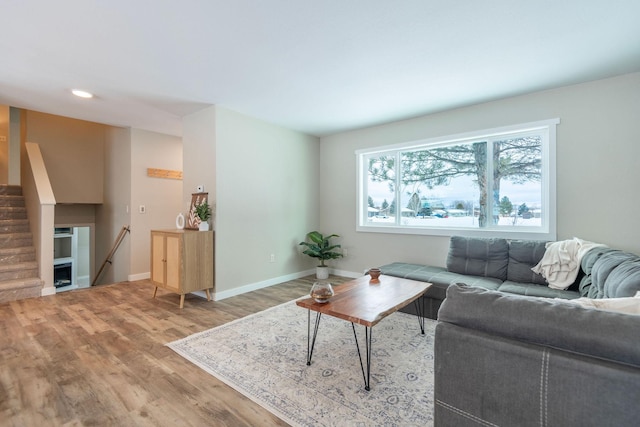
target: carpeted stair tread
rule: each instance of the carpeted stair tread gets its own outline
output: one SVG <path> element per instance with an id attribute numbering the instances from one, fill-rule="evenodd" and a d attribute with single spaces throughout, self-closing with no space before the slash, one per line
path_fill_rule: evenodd
<path id="1" fill-rule="evenodd" d="M 25 219 L 0 219 L 0 234 L 14 233 L 19 232 L 29 232 L 29 223 L 28 219 L 24 218 Z"/>
<path id="2" fill-rule="evenodd" d="M 39 271 L 37 261 L 29 261 L 31 262 L 26 262 L 8 263 L 0 266 L 0 281 L 24 279 L 32 277 L 37 276 Z"/>
<path id="3" fill-rule="evenodd" d="M 32 246 L 21 246 L 23 247 L 7 248 L 0 249 L 0 263 L 4 264 L 11 263 L 16 263 L 27 262 L 36 260 L 35 248 Z"/>
<path id="4" fill-rule="evenodd" d="M 3 206 L 0 212 L 0 219 L 27 219 L 27 212 L 25 206 L 17 207 Z"/>
<path id="5" fill-rule="evenodd" d="M 21 186 L 14 185 L 0 184 L 0 195 L 15 195 L 22 196 L 22 190 Z"/>
<path id="6" fill-rule="evenodd" d="M 24 197 L 21 195 L 0 195 L 0 206 L 7 207 L 24 207 L 25 205 Z"/>
<path id="7" fill-rule="evenodd" d="M 23 246 L 32 246 L 32 237 L 31 232 L 17 232 L 15 233 L 0 233 L 0 246 L 6 248 L 11 248 Z"/>
<path id="8" fill-rule="evenodd" d="M 14 263 L 10 264 L 0 265 L 0 273 L 3 272 L 17 270 L 22 270 L 29 269 L 38 268 L 38 265 L 36 261 L 30 261 L 26 262 Z"/>
<path id="9" fill-rule="evenodd" d="M 0 248 L 0 258 L 4 255 L 11 255 L 20 254 L 33 253 L 35 256 L 35 248 L 32 246 L 23 246 L 21 247 L 6 247 Z"/>
<path id="10" fill-rule="evenodd" d="M 26 298 L 41 297 L 41 291 L 44 283 L 40 278 L 34 277 L 26 277 L 28 278 L 10 280 L 0 281 L 0 303 L 14 301 Z"/>
<path id="11" fill-rule="evenodd" d="M 36 277 L 28 277 L 28 278 L 0 281 L 0 291 L 26 287 L 35 287 L 42 286 L 44 282 L 40 278 Z"/>
<path id="12" fill-rule="evenodd" d="M 6 302 L 35 297 L 39 297 L 44 283 L 39 277 L 39 268 L 36 258 L 36 254 L 30 229 L 24 197 L 20 186 L 1 184 L 0 189 L 0 302 Z"/>

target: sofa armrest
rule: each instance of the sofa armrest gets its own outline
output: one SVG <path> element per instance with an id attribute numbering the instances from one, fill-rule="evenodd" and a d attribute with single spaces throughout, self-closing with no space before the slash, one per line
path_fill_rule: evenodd
<path id="1" fill-rule="evenodd" d="M 459 285 L 451 285 L 447 291 L 447 296 L 438 313 L 438 320 L 514 340 L 551 347 L 567 351 L 640 367 L 640 349 L 638 345 L 638 331 L 640 331 L 640 316 L 610 312 L 582 307 L 558 300 L 512 295 Z"/>

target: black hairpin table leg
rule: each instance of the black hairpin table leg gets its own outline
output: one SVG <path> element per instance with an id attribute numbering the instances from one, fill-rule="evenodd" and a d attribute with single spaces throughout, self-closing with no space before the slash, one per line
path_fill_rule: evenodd
<path id="1" fill-rule="evenodd" d="M 362 360 L 362 356 L 360 351 L 358 339 L 356 332 L 354 323 L 351 322 L 353 331 L 362 372 L 365 385 L 365 390 L 370 391 L 370 377 L 371 365 L 372 343 L 372 327 L 365 327 L 365 336 L 366 358 L 366 374 L 365 372 L 365 368 Z"/>
<path id="2" fill-rule="evenodd" d="M 311 318 L 310 316 L 311 310 L 308 310 L 308 328 L 307 363 L 308 367 L 311 363 L 311 360 L 316 339 L 320 321 L 321 317 L 321 313 L 319 312 L 316 313 L 315 326 L 314 324 L 313 336 L 311 333 Z"/>
<path id="3" fill-rule="evenodd" d="M 425 333 L 425 328 L 424 330 L 425 322 L 425 316 L 424 318 L 425 311 L 424 302 L 425 298 L 424 297 L 420 297 L 414 301 L 415 307 L 417 312 L 419 324 L 420 325 L 421 333 L 423 336 Z M 420 299 L 422 302 L 422 304 L 419 303 Z"/>

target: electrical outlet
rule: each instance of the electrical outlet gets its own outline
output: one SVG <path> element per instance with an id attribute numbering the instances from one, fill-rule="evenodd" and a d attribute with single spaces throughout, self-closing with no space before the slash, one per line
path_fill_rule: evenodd
<path id="1" fill-rule="evenodd" d="M 275 254 L 273 253 L 271 254 L 270 255 L 270 262 L 273 263 L 275 262 Z"/>
<path id="2" fill-rule="evenodd" d="M 342 251 L 343 257 L 347 257 L 348 255 L 348 250 L 347 248 L 343 248 Z"/>
<path id="3" fill-rule="evenodd" d="M 139 212 L 140 214 L 144 214 L 146 213 L 146 209 L 145 205 L 140 205 L 139 208 Z"/>

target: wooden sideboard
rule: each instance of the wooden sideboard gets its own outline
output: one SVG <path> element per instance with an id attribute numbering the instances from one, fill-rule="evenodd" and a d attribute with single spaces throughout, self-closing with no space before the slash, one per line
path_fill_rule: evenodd
<path id="1" fill-rule="evenodd" d="M 180 309 L 184 306 L 185 294 L 199 290 L 206 290 L 207 300 L 211 300 L 210 291 L 214 285 L 214 231 L 182 230 L 151 230 L 151 280 L 155 287 L 153 297 L 155 298 L 158 287 L 180 294 Z"/>

